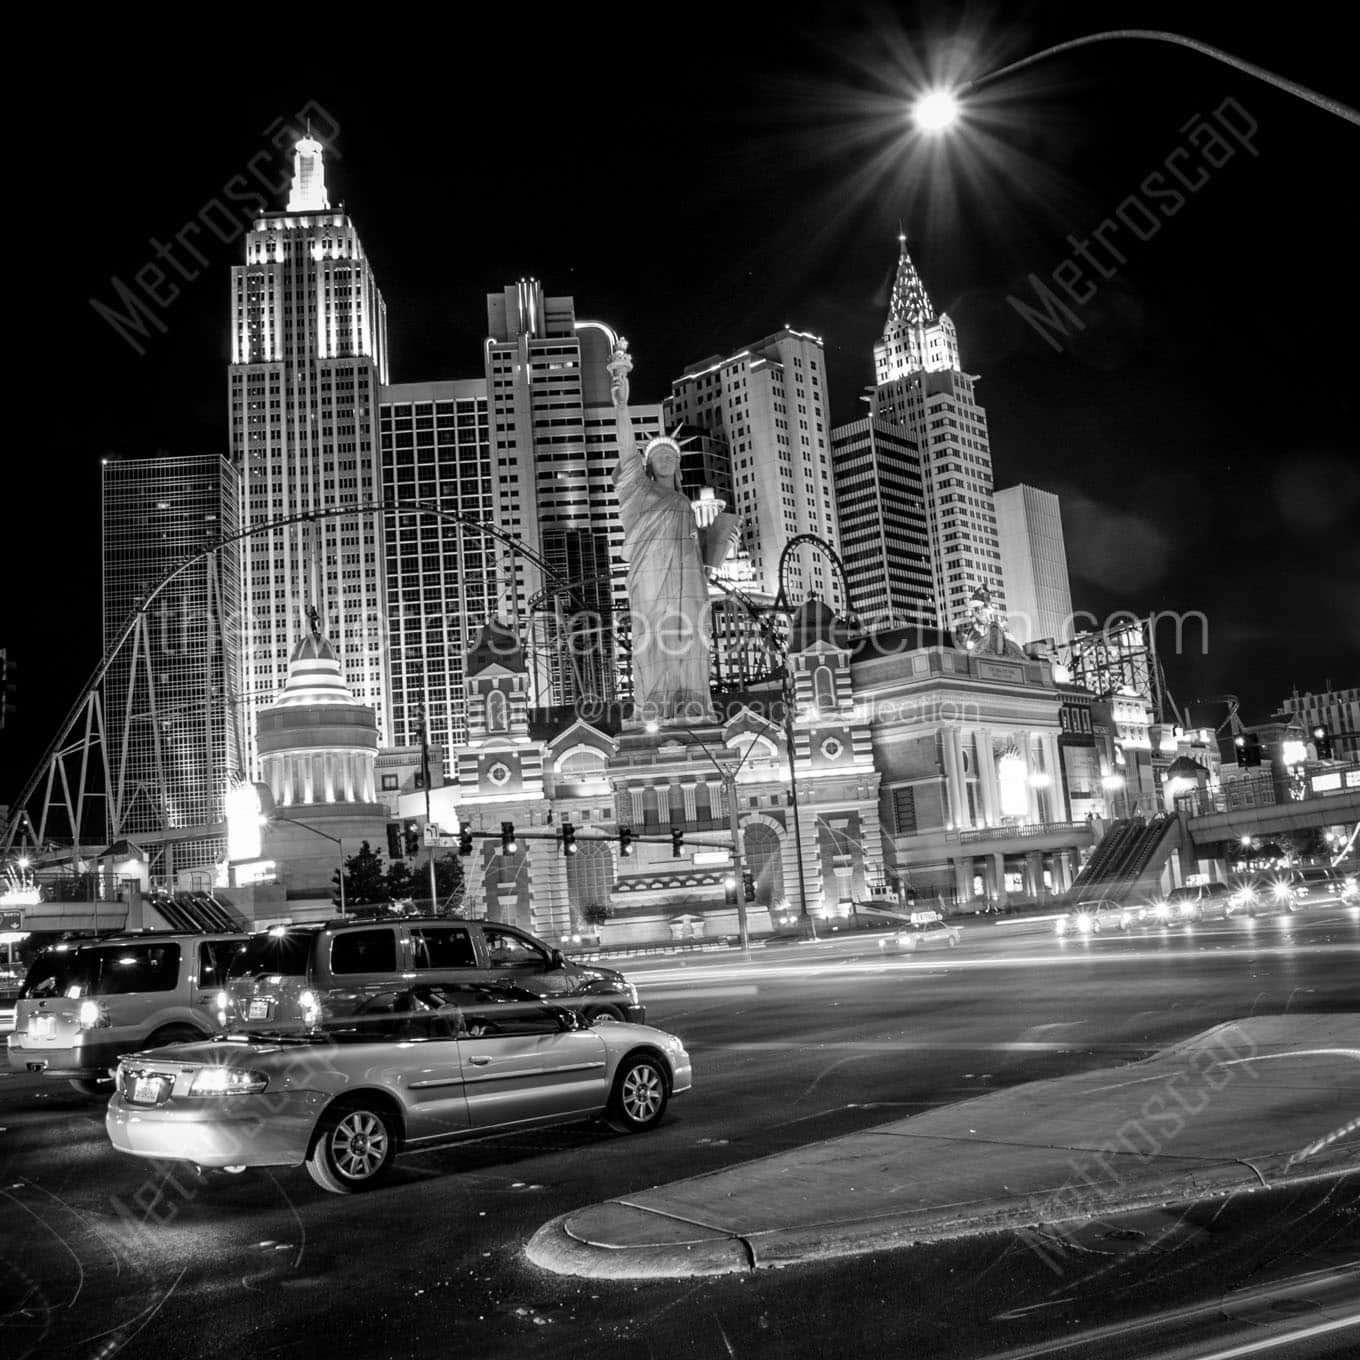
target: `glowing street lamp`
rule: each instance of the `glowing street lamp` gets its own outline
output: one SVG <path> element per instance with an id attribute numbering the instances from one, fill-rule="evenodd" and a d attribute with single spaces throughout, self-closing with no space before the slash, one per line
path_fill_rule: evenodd
<path id="1" fill-rule="evenodd" d="M 956 123 L 961 112 L 960 98 L 988 84 L 1055 55 L 1100 42 L 1127 40 L 1162 42 L 1191 49 L 1293 95 L 1360 127 L 1360 112 L 1341 102 L 1205 43 L 1181 34 L 1158 30 L 1122 29 L 1090 34 L 1050 47 L 966 82 L 952 90 L 937 89 L 924 93 L 913 105 L 913 118 L 922 132 L 941 132 Z"/>

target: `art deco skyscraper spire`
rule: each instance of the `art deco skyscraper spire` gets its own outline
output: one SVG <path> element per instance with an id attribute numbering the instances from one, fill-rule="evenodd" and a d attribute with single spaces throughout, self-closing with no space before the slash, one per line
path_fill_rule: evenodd
<path id="1" fill-rule="evenodd" d="M 326 191 L 324 169 L 323 148 L 310 134 L 295 144 L 293 175 L 287 212 L 327 211 L 330 206 Z"/>
<path id="2" fill-rule="evenodd" d="M 348 215 L 329 209 L 321 143 L 306 135 L 295 145 L 294 170 L 287 210 L 258 216 L 245 241 L 245 263 L 232 270 L 232 360 L 229 372 L 232 459 L 242 475 L 243 521 L 250 526 L 353 505 L 357 512 L 272 528 L 242 540 L 244 736 L 253 744 L 256 712 L 272 704 L 287 675 L 288 656 L 307 626 L 300 609 L 310 600 L 320 607 L 357 701 L 375 707 L 383 736 L 390 730 L 385 641 L 386 607 L 381 517 L 356 508 L 380 500 L 379 386 L 387 381 L 386 309 L 361 241 Z"/>
<path id="3" fill-rule="evenodd" d="M 933 598 L 930 614 L 946 629 L 967 612 L 970 595 L 979 586 L 988 586 L 997 605 L 1004 605 L 986 413 L 974 398 L 975 377 L 962 371 L 955 327 L 948 316 L 934 308 L 908 251 L 905 235 L 899 235 L 899 257 L 883 335 L 874 347 L 875 379 L 869 420 L 838 432 L 837 477 L 843 540 L 853 547 L 848 565 L 853 582 L 867 601 L 879 599 L 892 617 L 917 612 L 912 597 L 919 587 L 916 565 L 921 563 L 921 518 L 911 505 L 919 475 Z M 900 503 L 891 514 L 880 496 L 862 494 L 891 464 Z M 895 584 L 878 563 L 894 564 L 912 577 Z"/>

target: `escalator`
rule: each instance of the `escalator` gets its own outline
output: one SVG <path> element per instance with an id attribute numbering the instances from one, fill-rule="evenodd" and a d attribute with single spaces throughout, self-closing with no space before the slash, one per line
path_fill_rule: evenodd
<path id="1" fill-rule="evenodd" d="M 1161 813 L 1146 821 L 1141 818 L 1116 823 L 1106 835 L 1074 883 L 1070 895 L 1075 899 L 1105 898 L 1121 903 L 1140 892 L 1150 891 L 1155 886 L 1168 857 L 1179 843 L 1180 820 L 1172 814 Z"/>

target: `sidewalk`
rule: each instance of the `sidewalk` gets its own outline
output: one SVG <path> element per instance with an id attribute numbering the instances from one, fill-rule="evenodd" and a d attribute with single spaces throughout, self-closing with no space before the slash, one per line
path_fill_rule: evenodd
<path id="1" fill-rule="evenodd" d="M 547 1222 L 528 1243 L 529 1260 L 556 1273 L 602 1278 L 637 1279 L 736 1273 L 845 1256 L 1001 1229 L 1080 1223 L 1126 1210 L 1265 1188 L 1360 1168 L 1360 1015 L 1257 1017 L 1216 1027 L 1140 1063 L 1015 1087 L 853 1134 L 584 1208 Z M 701 1072 L 690 1100 L 703 1099 Z"/>

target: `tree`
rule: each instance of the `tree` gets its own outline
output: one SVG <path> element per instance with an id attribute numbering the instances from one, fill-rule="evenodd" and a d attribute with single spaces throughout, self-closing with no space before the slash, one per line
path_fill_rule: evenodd
<path id="1" fill-rule="evenodd" d="M 405 860 L 398 860 L 391 864 L 386 875 L 386 890 L 388 897 L 394 900 L 409 898 L 415 895 L 417 884 L 410 867 Z"/>
<path id="2" fill-rule="evenodd" d="M 369 842 L 363 841 L 358 853 L 347 858 L 345 862 L 344 889 L 344 900 L 347 907 L 386 901 L 388 896 L 386 875 L 383 870 L 381 856 L 371 849 Z M 340 874 L 338 869 L 333 876 L 332 902 L 340 905 L 339 879 Z"/>
<path id="3" fill-rule="evenodd" d="M 463 859 L 457 854 L 445 854 L 435 860 L 435 887 L 438 901 L 434 904 L 436 910 L 455 912 L 461 908 L 465 893 L 465 883 Z"/>

